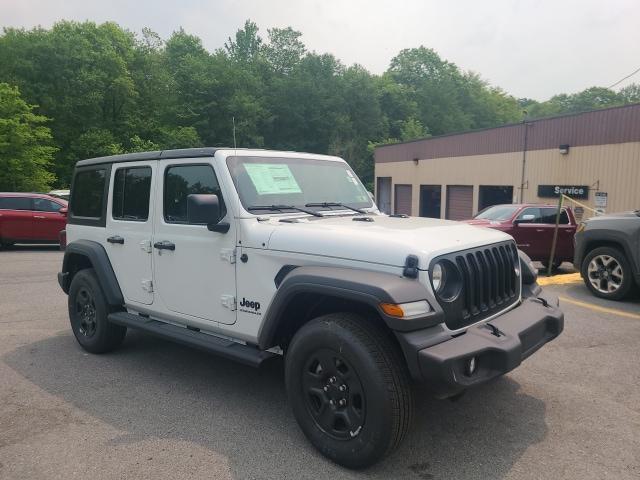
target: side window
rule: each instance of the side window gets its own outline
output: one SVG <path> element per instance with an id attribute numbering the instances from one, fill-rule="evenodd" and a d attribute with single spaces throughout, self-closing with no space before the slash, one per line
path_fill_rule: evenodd
<path id="1" fill-rule="evenodd" d="M 525 215 L 534 215 L 534 218 L 532 220 L 528 220 L 526 223 L 541 223 L 541 215 L 540 208 L 530 207 L 525 209 L 518 215 L 517 220 L 521 220 L 523 219 Z"/>
<path id="2" fill-rule="evenodd" d="M 557 208 L 545 208 L 541 209 L 543 214 L 542 219 L 539 223 L 550 224 L 555 225 L 557 212 Z M 559 220 L 559 224 L 568 224 L 569 220 L 568 215 L 564 208 L 561 212 Z"/>
<path id="3" fill-rule="evenodd" d="M 64 206 L 62 205 L 51 201 L 47 199 L 39 198 L 34 198 L 33 201 L 34 205 L 33 209 L 37 211 L 48 212 L 57 212 Z"/>
<path id="4" fill-rule="evenodd" d="M 131 221 L 144 221 L 148 220 L 150 199 L 151 179 L 152 172 L 150 167 L 132 167 L 130 168 L 121 168 L 115 171 L 113 190 L 112 215 L 112 219 Z"/>
<path id="5" fill-rule="evenodd" d="M 0 200 L 0 209 L 9 210 L 32 210 L 31 202 L 31 198 L 27 197 L 2 197 Z"/>
<path id="6" fill-rule="evenodd" d="M 105 199 L 105 185 L 107 178 L 107 172 L 106 168 L 95 169 L 78 171 L 75 175 L 71 197 L 71 215 L 74 217 L 82 217 L 92 219 L 102 219 Z"/>
<path id="7" fill-rule="evenodd" d="M 211 165 L 177 165 L 168 167 L 165 172 L 164 191 L 164 217 L 166 222 L 173 223 L 187 223 L 187 196 L 190 194 L 217 194 L 220 203 L 221 219 L 226 214 L 226 210 L 217 178 Z"/>

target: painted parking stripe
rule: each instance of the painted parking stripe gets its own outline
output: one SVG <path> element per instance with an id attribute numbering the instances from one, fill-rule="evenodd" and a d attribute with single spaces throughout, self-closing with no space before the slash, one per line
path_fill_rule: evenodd
<path id="1" fill-rule="evenodd" d="M 617 309 L 604 307 L 585 302 L 579 301 L 562 296 L 559 296 L 561 301 L 595 311 L 603 313 L 611 314 L 623 317 L 631 318 L 640 320 L 640 314 L 637 314 Z"/>
<path id="2" fill-rule="evenodd" d="M 582 277 L 581 279 L 580 273 L 572 273 L 570 274 L 565 274 L 557 275 L 549 277 L 538 277 L 537 281 L 541 286 L 554 285 L 562 285 L 567 284 L 578 283 L 582 282 Z"/>

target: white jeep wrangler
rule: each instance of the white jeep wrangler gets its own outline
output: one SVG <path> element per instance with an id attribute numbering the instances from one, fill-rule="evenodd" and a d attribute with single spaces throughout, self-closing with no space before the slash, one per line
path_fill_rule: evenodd
<path id="1" fill-rule="evenodd" d="M 411 380 L 424 383 L 438 398 L 452 397 L 510 371 L 563 330 L 563 315 L 556 299 L 542 293 L 530 260 L 518 252 L 512 238 L 503 233 L 449 221 L 381 214 L 351 168 L 341 158 L 289 152 L 205 148 L 138 153 L 78 161 L 73 178 L 66 236 L 67 242 L 59 283 L 68 296 L 70 323 L 79 344 L 90 353 L 105 353 L 119 346 L 131 327 L 256 367 L 273 357 L 284 356 L 286 385 L 294 416 L 311 443 L 333 461 L 351 468 L 365 467 L 382 458 L 400 443 L 411 423 L 412 407 Z"/>

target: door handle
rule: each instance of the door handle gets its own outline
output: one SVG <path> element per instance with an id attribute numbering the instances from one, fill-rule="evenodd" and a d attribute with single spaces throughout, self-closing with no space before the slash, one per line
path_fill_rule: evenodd
<path id="1" fill-rule="evenodd" d="M 44 216 L 34 215 L 34 218 L 37 219 L 45 219 L 46 217 Z"/>
<path id="2" fill-rule="evenodd" d="M 116 235 L 117 236 L 112 236 L 107 238 L 107 242 L 114 244 L 124 244 L 124 238 Z"/>
<path id="3" fill-rule="evenodd" d="M 536 232 L 543 232 L 546 230 L 544 229 L 536 229 Z"/>
<path id="4" fill-rule="evenodd" d="M 175 249 L 175 244 L 171 242 L 167 241 L 162 241 L 154 243 L 154 248 L 161 250 L 169 250 L 174 251 Z"/>

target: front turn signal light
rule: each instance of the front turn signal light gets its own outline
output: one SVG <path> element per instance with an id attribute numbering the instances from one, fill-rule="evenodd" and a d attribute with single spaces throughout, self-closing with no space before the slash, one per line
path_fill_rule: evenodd
<path id="1" fill-rule="evenodd" d="M 431 305 L 425 300 L 420 301 L 398 304 L 384 303 L 380 303 L 381 310 L 387 315 L 398 318 L 409 318 L 428 313 L 431 311 Z"/>

